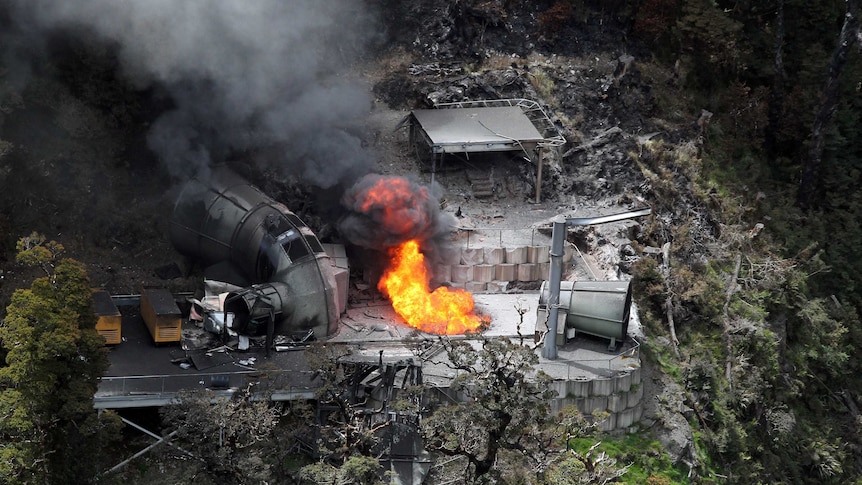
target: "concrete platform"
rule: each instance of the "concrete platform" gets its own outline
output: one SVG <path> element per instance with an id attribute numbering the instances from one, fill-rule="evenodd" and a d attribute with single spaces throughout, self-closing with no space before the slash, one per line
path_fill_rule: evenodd
<path id="1" fill-rule="evenodd" d="M 123 343 L 110 347 L 110 368 L 102 379 L 94 400 L 96 408 L 115 408 L 161 406 L 169 403 L 183 390 L 210 389 L 225 397 L 250 384 L 270 389 L 273 400 L 311 399 L 318 383 L 312 379 L 314 369 L 309 368 L 303 347 L 281 352 L 272 351 L 267 359 L 261 342 L 254 343 L 246 351 L 232 350 L 214 351 L 185 349 L 179 344 L 154 344 L 141 318 L 137 307 L 120 307 L 123 314 Z M 390 362 L 409 359 L 421 365 L 425 384 L 445 389 L 455 374 L 445 365 L 446 355 L 440 342 L 441 336 L 421 332 L 406 325 L 385 299 L 351 304 L 343 316 L 338 332 L 326 341 L 351 347 L 354 358 Z M 541 358 L 541 347 L 534 349 L 539 356 L 539 368 L 554 379 L 563 404 L 571 396 L 579 395 L 578 386 L 588 381 L 587 393 L 607 395 L 629 391 L 632 379 L 626 375 L 639 370 L 639 344 L 631 337 L 610 352 L 607 339 L 580 336 L 574 340 L 558 347 L 558 359 L 551 361 Z M 505 337 L 535 348 L 536 309 L 539 295 L 535 293 L 474 295 L 476 312 L 490 319 L 490 326 L 479 335 L 453 335 L 445 338 L 467 340 L 478 348 L 485 337 Z M 597 400 L 577 403 L 594 406 Z M 610 400 L 608 406 L 617 406 L 617 400 Z"/>
<path id="2" fill-rule="evenodd" d="M 419 331 L 409 326 L 396 314 L 387 300 L 375 300 L 360 306 L 352 306 L 342 318 L 338 333 L 329 340 L 333 342 L 350 343 L 360 342 L 367 344 L 378 342 L 389 344 L 404 338 L 436 339 L 436 335 Z M 486 336 L 499 336 L 516 337 L 518 333 L 518 326 L 520 319 L 517 308 L 526 309 L 521 326 L 521 333 L 532 338 L 535 330 L 536 320 L 535 308 L 538 304 L 539 293 L 514 294 L 474 294 L 475 310 L 478 315 L 490 317 L 490 327 L 480 334 Z M 452 336 L 452 338 L 466 338 L 463 336 Z"/>
<path id="3" fill-rule="evenodd" d="M 558 347 L 558 359 L 551 361 L 540 357 L 540 368 L 554 378 L 564 380 L 608 377 L 640 367 L 638 350 L 639 344 L 630 337 L 613 351 L 608 351 L 608 340 L 584 335 Z M 385 300 L 362 307 L 351 307 L 344 317 L 338 333 L 330 341 L 334 342 L 356 344 L 366 349 L 374 347 L 387 352 L 394 347 L 412 345 L 418 340 L 437 340 L 439 336 L 422 332 L 406 325 Z M 529 345 L 535 345 L 536 313 L 539 293 L 513 294 L 474 294 L 476 313 L 491 318 L 490 327 L 477 336 L 454 335 L 447 338 L 475 340 L 479 346 L 482 337 L 507 337 L 517 342 L 522 340 Z M 425 369 L 426 378 L 435 374 L 432 369 Z M 442 378 L 454 377 L 442 373 Z M 403 342 L 405 338 L 414 342 Z M 445 381 L 434 381 L 440 385 Z"/>
<path id="4" fill-rule="evenodd" d="M 204 350 L 184 351 L 180 343 L 160 344 L 154 343 L 136 307 L 122 307 L 123 342 L 109 347 L 110 368 L 102 378 L 94 398 L 94 407 L 107 409 L 161 406 L 170 403 L 180 391 L 211 389 L 222 395 L 229 395 L 238 389 L 253 383 L 258 384 L 264 381 L 278 385 L 272 399 L 281 400 L 313 397 L 313 391 L 317 384 L 312 381 L 304 351 L 272 352 L 268 359 L 262 346 L 254 345 L 245 351 L 208 352 Z"/>

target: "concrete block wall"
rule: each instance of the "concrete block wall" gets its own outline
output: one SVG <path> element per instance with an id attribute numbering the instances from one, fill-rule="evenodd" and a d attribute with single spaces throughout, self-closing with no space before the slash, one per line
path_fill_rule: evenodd
<path id="1" fill-rule="evenodd" d="M 557 392 L 557 397 L 550 401 L 551 411 L 558 414 L 564 407 L 574 405 L 585 415 L 589 416 L 596 412 L 608 412 L 608 417 L 600 426 L 600 430 L 608 432 L 627 429 L 639 422 L 643 414 L 643 402 L 644 392 L 641 380 L 641 368 L 635 368 L 611 377 L 588 378 L 584 377 L 571 380 L 556 380 L 551 382 L 551 388 Z M 457 393 L 445 386 L 437 388 L 451 399 L 467 399 L 466 395 Z"/>
<path id="2" fill-rule="evenodd" d="M 497 280 L 486 283 L 486 293 L 503 293 L 507 291 L 509 285 L 509 281 L 504 281 Z"/>
<path id="3" fill-rule="evenodd" d="M 505 249 L 496 247 L 487 247 L 483 249 L 484 253 L 484 263 L 494 265 L 505 263 Z"/>
<path id="4" fill-rule="evenodd" d="M 508 263 L 495 264 L 495 280 L 502 281 L 516 281 L 517 271 L 517 265 Z"/>
<path id="5" fill-rule="evenodd" d="M 589 416 L 596 412 L 607 412 L 610 416 L 599 426 L 602 431 L 624 430 L 639 422 L 642 417 L 644 392 L 641 383 L 641 368 L 635 368 L 612 377 L 604 378 L 577 378 L 573 380 L 556 380 L 551 383 L 552 389 L 556 390 L 558 397 L 550 401 L 552 412 L 557 413 L 567 406 L 574 405 L 583 413 Z M 466 398 L 453 393 L 449 388 L 441 387 L 448 394 L 457 398 Z"/>
<path id="6" fill-rule="evenodd" d="M 552 412 L 558 412 L 567 406 L 574 405 L 585 415 L 590 415 L 598 410 L 609 413 L 608 419 L 600 426 L 603 431 L 623 430 L 638 422 L 642 418 L 643 408 L 643 388 L 641 384 L 641 368 L 636 368 L 612 377 L 589 379 L 585 378 L 574 380 L 557 380 L 552 383 L 552 388 L 557 391 L 558 397 L 551 402 Z"/>
<path id="7" fill-rule="evenodd" d="M 462 265 L 453 265 L 451 268 L 451 283 L 465 283 L 473 280 L 473 266 L 467 265 Z"/>
<path id="8" fill-rule="evenodd" d="M 513 282 L 528 282 L 546 280 L 550 269 L 550 246 L 537 246 L 461 248 L 441 264 L 436 267 L 434 272 L 436 280 L 458 288 L 466 288 L 475 293 L 495 293 L 504 292 Z M 570 248 L 563 259 L 571 258 L 572 253 Z"/>
<path id="9" fill-rule="evenodd" d="M 478 282 L 482 282 L 486 283 L 494 280 L 495 272 L 495 266 L 490 264 L 478 264 L 473 266 L 473 280 Z"/>

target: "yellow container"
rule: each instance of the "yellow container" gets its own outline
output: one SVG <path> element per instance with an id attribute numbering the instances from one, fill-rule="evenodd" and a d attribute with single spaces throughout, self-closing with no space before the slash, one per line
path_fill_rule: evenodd
<path id="1" fill-rule="evenodd" d="M 112 345 L 121 343 L 122 339 L 121 335 L 122 317 L 120 312 L 108 292 L 102 290 L 98 290 L 93 293 L 94 310 L 97 317 L 96 329 L 98 333 L 104 337 L 107 344 Z"/>
<path id="2" fill-rule="evenodd" d="M 159 288 L 142 288 L 140 302 L 141 314 L 155 343 L 176 342 L 181 341 L 181 331 L 182 315 L 173 296 L 168 290 Z"/>

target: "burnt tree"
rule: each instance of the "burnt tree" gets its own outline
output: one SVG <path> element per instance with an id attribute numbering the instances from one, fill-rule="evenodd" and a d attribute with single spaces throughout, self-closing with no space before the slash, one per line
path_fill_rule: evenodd
<path id="1" fill-rule="evenodd" d="M 814 120 L 808 144 L 807 153 L 802 168 L 802 176 L 797 197 L 797 205 L 806 210 L 814 201 L 814 195 L 819 182 L 821 161 L 823 154 L 826 131 L 837 108 L 840 77 L 845 66 L 852 48 L 858 41 L 860 34 L 858 15 L 860 0 L 845 0 L 846 9 L 837 44 L 828 67 L 827 77 L 820 95 L 819 107 Z"/>
<path id="2" fill-rule="evenodd" d="M 785 31 L 784 22 L 784 0 L 777 0 L 777 5 L 775 22 L 774 57 L 773 62 L 774 66 L 773 83 L 768 115 L 768 125 L 765 135 L 765 150 L 771 164 L 776 160 L 777 134 L 781 120 L 781 114 L 783 109 L 785 96 L 784 89 L 785 74 L 783 56 L 783 51 Z"/>

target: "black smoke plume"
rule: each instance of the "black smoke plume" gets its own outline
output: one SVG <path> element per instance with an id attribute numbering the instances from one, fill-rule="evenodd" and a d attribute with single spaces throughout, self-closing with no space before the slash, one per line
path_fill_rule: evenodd
<path id="1" fill-rule="evenodd" d="M 49 32 L 96 37 L 116 51 L 124 77 L 141 90 L 155 88 L 168 94 L 172 108 L 155 119 L 148 136 L 148 145 L 178 180 L 201 174 L 211 165 L 232 156 L 242 156 L 266 148 L 265 153 L 277 153 L 261 161 L 308 183 L 324 188 L 348 183 L 371 169 L 372 156 L 360 147 L 357 124 L 371 108 L 368 90 L 344 76 L 344 66 L 359 58 L 376 28 L 366 3 L 354 0 L 149 0 L 135 1 L 99 0 L 11 0 L 7 2 L 9 21 L 17 26 L 18 42 L 36 43 Z M 26 78 L 27 68 L 23 64 L 15 72 Z"/>
<path id="2" fill-rule="evenodd" d="M 427 186 L 405 177 L 372 175 L 360 178 L 342 197 L 342 205 L 348 211 L 339 221 L 339 232 L 352 244 L 374 250 L 384 250 L 412 239 L 418 239 L 424 253 L 433 263 L 441 256 L 440 252 L 446 246 L 445 239 L 455 224 L 454 216 L 439 209 L 440 186 Z"/>

